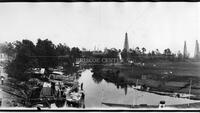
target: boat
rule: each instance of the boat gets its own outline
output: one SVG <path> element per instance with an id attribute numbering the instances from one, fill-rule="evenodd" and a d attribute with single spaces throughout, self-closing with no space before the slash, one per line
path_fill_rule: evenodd
<path id="1" fill-rule="evenodd" d="M 66 101 L 68 106 L 71 107 L 71 106 L 74 107 L 80 107 L 84 105 L 84 97 L 85 95 L 83 91 L 79 91 L 77 92 L 73 92 L 66 94 Z"/>
<path id="2" fill-rule="evenodd" d="M 102 102 L 102 104 L 103 104 L 110 107 L 117 107 L 130 108 L 157 108 L 160 106 L 156 105 L 150 105 L 144 104 L 134 105 L 126 104 L 122 104 L 110 103 Z"/>

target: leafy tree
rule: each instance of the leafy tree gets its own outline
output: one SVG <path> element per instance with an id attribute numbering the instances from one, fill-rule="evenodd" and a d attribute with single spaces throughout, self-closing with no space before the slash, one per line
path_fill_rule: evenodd
<path id="1" fill-rule="evenodd" d="M 183 54 L 179 51 L 178 50 L 177 56 L 179 61 L 182 60 L 183 56 Z"/>
<path id="2" fill-rule="evenodd" d="M 57 60 L 58 64 L 59 65 L 64 66 L 65 65 L 69 65 L 69 61 L 70 49 L 67 45 L 66 47 L 66 44 L 63 44 L 59 43 L 56 47 L 56 54 L 58 57 L 58 62 Z"/>
<path id="3" fill-rule="evenodd" d="M 15 48 L 14 44 L 10 42 L 8 44 L 7 42 L 0 45 L 0 51 L 5 54 L 10 58 L 8 59 L 14 59 L 16 54 Z"/>
<path id="4" fill-rule="evenodd" d="M 142 54 L 145 54 L 146 50 L 147 49 L 143 47 L 142 50 Z"/>
<path id="5" fill-rule="evenodd" d="M 67 67 L 67 71 L 73 70 L 73 65 L 71 64 L 75 63 L 75 59 L 81 57 L 82 55 L 80 50 L 76 47 L 73 47 L 70 51 L 70 48 L 64 44 L 58 44 L 57 46 L 53 44 L 50 40 L 46 39 L 44 40 L 38 39 L 36 46 L 32 41 L 28 40 L 17 41 L 13 43 L 8 43 L 2 48 L 1 46 L 1 50 L 10 56 L 15 56 L 15 59 L 14 59 L 7 63 L 6 67 L 6 71 L 10 77 L 13 77 L 19 80 L 25 80 L 29 79 L 29 76 L 25 73 L 28 69 L 33 68 L 39 67 L 40 68 L 44 68 L 48 69 L 50 67 L 55 68 L 53 67 L 59 66 L 63 66 Z"/>
<path id="6" fill-rule="evenodd" d="M 56 52 L 58 56 L 63 56 L 71 54 L 70 53 L 70 48 L 65 44 L 63 44 L 59 43 L 56 47 Z"/>
<path id="7" fill-rule="evenodd" d="M 138 53 L 134 50 L 130 50 L 130 57 L 137 61 L 140 60 Z"/>
<path id="8" fill-rule="evenodd" d="M 81 52 L 79 48 L 78 47 L 74 47 L 71 49 L 70 56 L 76 58 L 82 57 L 81 56 Z"/>
<path id="9" fill-rule="evenodd" d="M 70 52 L 70 58 L 71 64 L 74 64 L 76 60 L 76 58 L 80 58 L 82 55 L 82 53 L 78 47 L 73 47 Z"/>
<path id="10" fill-rule="evenodd" d="M 171 50 L 168 48 L 164 50 L 164 55 L 166 55 L 167 56 L 172 54 Z"/>
<path id="11" fill-rule="evenodd" d="M 123 62 L 127 62 L 129 57 L 129 54 L 127 50 L 125 49 L 123 49 L 122 53 L 121 51 L 121 56 L 123 60 Z"/>
<path id="12" fill-rule="evenodd" d="M 38 58 L 39 66 L 45 68 L 51 67 L 55 67 L 57 66 L 57 62 L 56 49 L 55 49 L 56 47 L 50 40 L 46 39 L 44 40 L 38 39 L 36 46 L 36 57 Z"/>
<path id="13" fill-rule="evenodd" d="M 107 49 L 107 52 L 106 57 L 114 58 L 118 58 L 118 50 L 114 48 L 110 49 Z"/>
<path id="14" fill-rule="evenodd" d="M 135 49 L 136 52 L 140 53 L 140 49 L 141 48 L 137 47 Z"/>
<path id="15" fill-rule="evenodd" d="M 156 54 L 159 55 L 160 55 L 160 53 L 159 49 L 156 49 Z"/>
<path id="16" fill-rule="evenodd" d="M 37 60 L 33 57 L 31 57 L 35 55 L 35 46 L 32 41 L 28 40 L 22 40 L 22 42 L 17 41 L 17 42 L 14 43 L 16 52 L 16 58 L 12 61 L 7 64 L 6 68 L 6 72 L 7 72 L 9 76 L 13 77 L 19 80 L 27 80 L 28 78 L 28 77 L 25 73 L 26 70 L 31 67 L 35 67 L 36 64 L 37 66 Z"/>
<path id="17" fill-rule="evenodd" d="M 152 50 L 151 55 L 154 56 L 156 55 L 154 50 L 153 52 Z"/>

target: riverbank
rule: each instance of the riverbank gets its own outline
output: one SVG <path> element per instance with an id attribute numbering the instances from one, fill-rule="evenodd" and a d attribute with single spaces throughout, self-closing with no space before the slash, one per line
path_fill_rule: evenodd
<path id="1" fill-rule="evenodd" d="M 27 74 L 31 75 L 29 79 L 26 81 L 20 81 L 11 77 L 7 77 L 9 78 L 5 80 L 7 81 L 2 85 L 1 86 L 2 91 L 5 92 L 4 99 L 4 105 L 1 107 L 34 107 L 40 104 L 44 107 L 48 107 L 52 104 L 54 104 L 59 107 L 63 105 L 66 101 L 68 106 L 71 107 L 80 107 L 85 104 L 80 102 L 85 99 L 82 98 L 84 94 L 83 90 L 81 86 L 77 80 L 80 76 L 80 72 L 76 72 L 66 75 L 62 69 L 53 69 L 48 75 L 44 73 L 43 73 L 42 69 L 38 70 L 29 71 L 32 72 Z"/>

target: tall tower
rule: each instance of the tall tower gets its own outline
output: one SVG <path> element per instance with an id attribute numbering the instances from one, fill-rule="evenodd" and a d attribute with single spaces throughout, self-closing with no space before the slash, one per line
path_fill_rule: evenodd
<path id="1" fill-rule="evenodd" d="M 199 44 L 197 39 L 196 42 L 195 47 L 194 58 L 199 58 Z"/>
<path id="2" fill-rule="evenodd" d="M 184 49 L 183 54 L 183 58 L 187 58 L 187 50 L 186 41 L 184 41 Z"/>
<path id="3" fill-rule="evenodd" d="M 128 39 L 128 35 L 126 31 L 125 37 L 124 48 L 125 49 L 128 51 L 129 51 L 129 46 Z"/>

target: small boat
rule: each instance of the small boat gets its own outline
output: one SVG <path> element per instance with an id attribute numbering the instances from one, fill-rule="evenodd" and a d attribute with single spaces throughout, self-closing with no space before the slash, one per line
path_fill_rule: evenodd
<path id="1" fill-rule="evenodd" d="M 77 102 L 81 100 L 83 98 L 84 92 L 82 91 L 78 91 L 80 92 L 73 92 L 66 94 L 66 100 L 69 101 Z"/>
<path id="2" fill-rule="evenodd" d="M 66 95 L 66 101 L 68 106 L 71 107 L 69 106 L 76 107 L 81 107 L 84 103 L 84 93 L 81 91 L 77 92 L 72 92 Z"/>
<path id="3" fill-rule="evenodd" d="M 145 104 L 133 105 L 127 104 L 123 104 L 109 103 L 103 102 L 101 103 L 107 106 L 113 107 L 117 107 L 130 108 L 158 108 L 158 105 L 149 105 Z"/>

